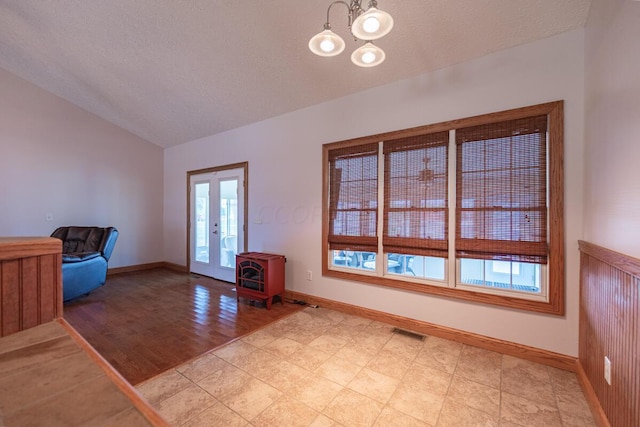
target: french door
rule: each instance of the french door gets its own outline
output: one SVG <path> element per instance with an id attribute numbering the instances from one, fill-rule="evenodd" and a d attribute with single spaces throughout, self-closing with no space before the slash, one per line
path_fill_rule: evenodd
<path id="1" fill-rule="evenodd" d="M 189 220 L 190 228 L 190 271 L 199 274 L 230 282 L 235 282 L 235 254 L 244 251 L 245 209 L 244 184 L 245 168 L 234 168 L 190 175 L 190 216 Z"/>

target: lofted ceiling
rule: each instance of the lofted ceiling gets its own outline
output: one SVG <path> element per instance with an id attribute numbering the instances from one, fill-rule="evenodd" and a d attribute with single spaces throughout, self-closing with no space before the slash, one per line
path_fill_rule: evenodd
<path id="1" fill-rule="evenodd" d="M 359 44 L 348 33 L 346 7 L 338 3 L 332 7 L 330 18 L 334 31 L 345 39 L 347 47 L 341 55 L 329 59 L 312 55 L 307 46 L 310 37 L 322 30 L 330 0 L 0 0 L 0 67 L 159 146 L 168 147 L 280 115 L 295 110 L 482 56 L 486 54 L 585 26 L 591 0 L 378 0 L 378 7 L 394 16 L 395 26 L 391 33 L 375 43 L 387 53 L 386 61 L 379 66 L 365 69 L 351 64 L 350 54 Z"/>

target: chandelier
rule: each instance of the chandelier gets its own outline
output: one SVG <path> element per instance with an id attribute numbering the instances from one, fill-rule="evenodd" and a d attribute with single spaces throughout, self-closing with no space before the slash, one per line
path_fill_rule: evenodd
<path id="1" fill-rule="evenodd" d="M 369 1 L 367 10 L 363 9 L 361 0 L 351 0 L 349 4 L 344 1 L 335 1 L 330 4 L 327 10 L 327 19 L 324 25 L 324 30 L 312 37 L 309 43 L 310 50 L 317 55 L 327 57 L 338 55 L 345 49 L 345 42 L 341 37 L 332 31 L 329 19 L 331 7 L 336 4 L 344 4 L 348 9 L 348 27 L 355 38 L 366 42 L 352 53 L 351 59 L 354 64 L 361 67 L 372 67 L 378 65 L 385 60 L 385 52 L 371 42 L 388 34 L 393 27 L 393 18 L 387 12 L 377 9 L 377 1 L 373 0 Z"/>

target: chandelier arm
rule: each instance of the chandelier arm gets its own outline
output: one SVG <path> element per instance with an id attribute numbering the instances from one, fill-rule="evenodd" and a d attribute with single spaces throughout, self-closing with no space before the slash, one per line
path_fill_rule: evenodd
<path id="1" fill-rule="evenodd" d="M 351 4 L 341 0 L 337 0 L 332 2 L 329 6 L 327 10 L 327 17 L 325 29 L 328 24 L 330 29 L 330 13 L 331 7 L 337 4 L 342 4 L 347 7 L 348 11 L 349 11 L 348 16 L 348 27 L 351 27 L 354 19 L 354 14 L 359 15 L 358 11 L 362 11 L 360 4 L 362 2 L 359 0 L 351 0 Z"/>

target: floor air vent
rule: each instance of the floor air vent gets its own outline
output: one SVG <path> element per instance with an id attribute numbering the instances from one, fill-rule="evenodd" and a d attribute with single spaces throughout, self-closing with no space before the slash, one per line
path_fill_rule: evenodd
<path id="1" fill-rule="evenodd" d="M 426 337 L 423 335 L 413 332 L 397 328 L 395 328 L 391 331 L 394 333 L 399 334 L 418 340 L 423 341 Z"/>

